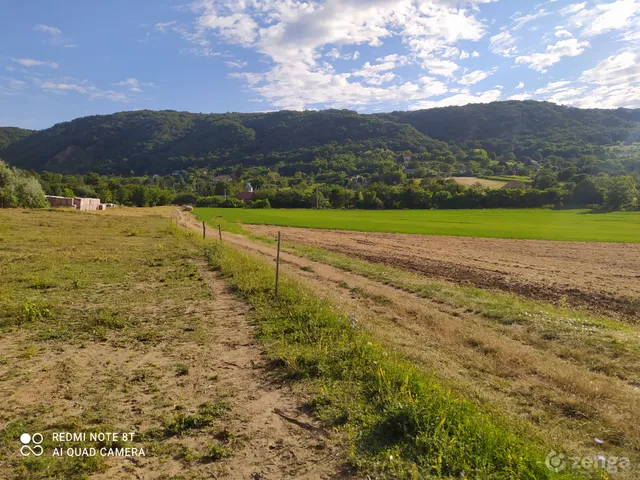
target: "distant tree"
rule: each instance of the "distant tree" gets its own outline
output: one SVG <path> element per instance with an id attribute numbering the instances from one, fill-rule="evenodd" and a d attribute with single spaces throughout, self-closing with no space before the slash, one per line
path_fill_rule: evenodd
<path id="1" fill-rule="evenodd" d="M 176 205 L 180 205 L 195 204 L 197 200 L 197 196 L 195 194 L 191 193 L 180 193 L 175 196 L 174 202 Z"/>
<path id="2" fill-rule="evenodd" d="M 24 208 L 44 208 L 49 205 L 45 197 L 44 192 L 40 183 L 35 177 L 29 177 L 17 176 L 15 182 L 15 194 L 18 206 Z"/>
<path id="3" fill-rule="evenodd" d="M 604 194 L 592 178 L 588 177 L 578 183 L 573 193 L 572 202 L 576 205 L 599 205 L 603 203 L 604 199 Z"/>
<path id="4" fill-rule="evenodd" d="M 636 199 L 637 190 L 633 177 L 629 176 L 624 176 L 620 177 L 616 177 L 612 179 L 605 193 L 605 205 L 611 210 L 619 210 L 633 206 Z"/>

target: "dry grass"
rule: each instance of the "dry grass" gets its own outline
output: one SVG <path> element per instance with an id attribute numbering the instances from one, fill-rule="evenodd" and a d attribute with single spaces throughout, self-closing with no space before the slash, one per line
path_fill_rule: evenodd
<path id="1" fill-rule="evenodd" d="M 220 470 L 209 463 L 213 435 L 225 429 L 218 417 L 225 415 L 224 409 L 203 411 L 202 404 L 223 402 L 230 393 L 217 387 L 214 349 L 216 318 L 210 314 L 214 298 L 196 265 L 202 251 L 191 241 L 167 230 L 167 219 L 145 210 L 119 209 L 106 213 L 0 210 L 0 393 L 0 456 L 7 460 L 0 463 L 0 478 L 82 478 L 90 474 L 96 478 L 130 478 L 139 474 L 147 478 L 167 478 L 178 474 L 201 479 Z M 43 432 L 47 449 L 57 446 L 48 439 L 52 431 L 100 431 L 137 432 L 132 446 L 145 448 L 147 456 L 138 458 L 66 457 L 20 457 L 17 436 L 24 432 Z M 186 419 L 190 429 L 168 428 L 178 417 Z"/>
<path id="2" fill-rule="evenodd" d="M 502 188 L 507 182 L 502 181 L 485 179 L 474 177 L 451 177 L 456 183 L 467 186 L 474 186 L 479 184 L 483 187 L 497 189 Z"/>

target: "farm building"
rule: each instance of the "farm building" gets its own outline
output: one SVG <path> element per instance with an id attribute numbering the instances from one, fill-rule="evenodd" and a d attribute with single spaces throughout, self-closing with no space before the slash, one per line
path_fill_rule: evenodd
<path id="1" fill-rule="evenodd" d="M 103 210 L 106 208 L 98 198 L 88 198 L 52 196 L 45 196 L 50 205 L 55 208 L 69 208 L 77 210 Z"/>
<path id="2" fill-rule="evenodd" d="M 254 189 L 252 185 L 249 183 L 247 183 L 244 188 L 244 191 L 237 194 L 236 197 L 241 200 L 245 202 L 247 202 L 253 199 L 255 195 Z"/>

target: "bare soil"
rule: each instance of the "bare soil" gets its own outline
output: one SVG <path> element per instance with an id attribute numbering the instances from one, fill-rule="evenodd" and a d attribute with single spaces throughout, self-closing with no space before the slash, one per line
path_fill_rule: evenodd
<path id="1" fill-rule="evenodd" d="M 342 231 L 255 225 L 247 225 L 253 233 L 274 237 L 280 229 L 284 241 L 333 251 L 372 262 L 404 268 L 428 276 L 461 284 L 512 292 L 525 297 L 578 307 L 585 307 L 616 317 L 626 317 L 640 322 L 640 244 L 567 242 L 551 241 L 472 238 Z"/>

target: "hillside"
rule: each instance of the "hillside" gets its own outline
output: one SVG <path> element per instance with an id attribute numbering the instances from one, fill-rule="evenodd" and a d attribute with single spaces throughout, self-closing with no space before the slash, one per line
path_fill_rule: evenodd
<path id="1" fill-rule="evenodd" d="M 597 154 L 597 146 L 640 140 L 640 111 L 624 109 L 612 110 L 583 110 L 534 101 L 511 101 L 414 111 L 366 115 L 347 110 L 257 113 L 196 114 L 171 111 L 138 111 L 86 117 L 58 124 L 48 129 L 36 132 L 10 144 L 0 151 L 0 157 L 21 168 L 68 173 L 93 171 L 118 174 L 168 173 L 172 170 L 206 166 L 210 167 L 297 164 L 342 152 L 361 153 L 376 148 L 417 153 L 449 150 L 453 152 L 481 148 L 497 155 L 512 153 L 517 157 L 547 157 L 551 155 L 569 159 L 586 154 Z M 2 129 L 13 132 L 10 138 L 16 139 L 18 129 Z"/>
<path id="2" fill-rule="evenodd" d="M 34 131 L 25 129 L 13 127 L 0 127 L 0 151 L 2 150 L 11 144 L 20 140 L 30 135 Z"/>

